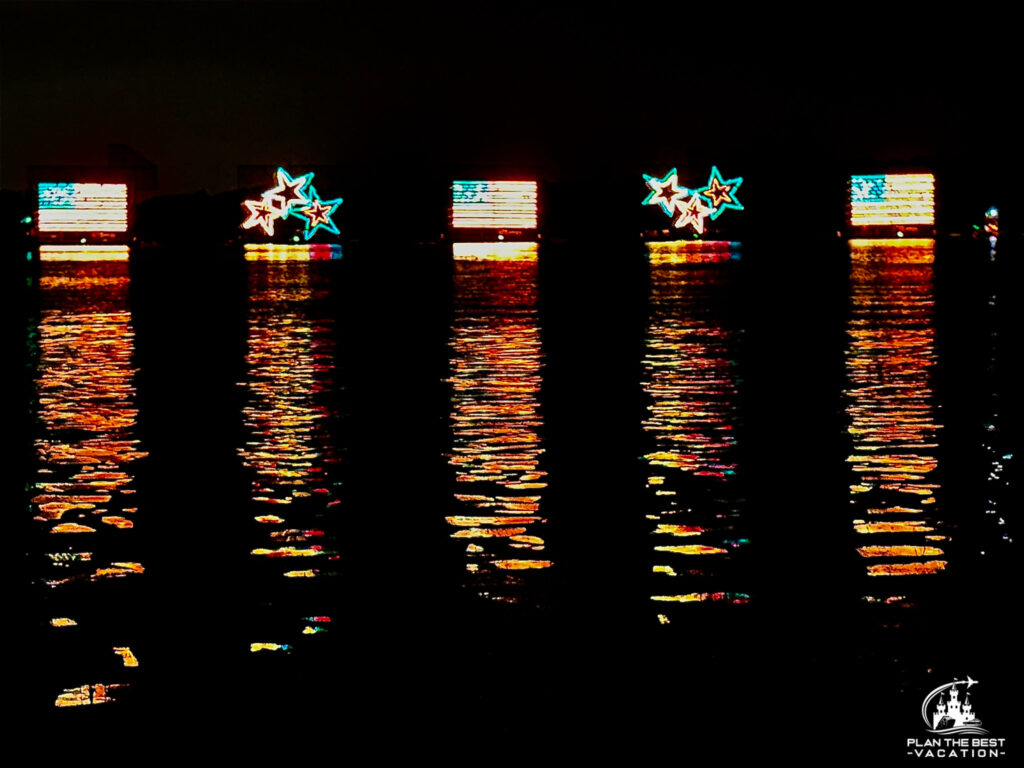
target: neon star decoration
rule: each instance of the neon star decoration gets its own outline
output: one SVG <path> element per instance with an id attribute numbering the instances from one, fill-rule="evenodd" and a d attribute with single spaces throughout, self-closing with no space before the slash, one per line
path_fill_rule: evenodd
<path id="1" fill-rule="evenodd" d="M 313 172 L 293 177 L 283 168 L 278 168 L 275 174 L 276 185 L 263 193 L 259 200 L 247 200 L 242 203 L 247 211 L 247 217 L 241 226 L 244 230 L 260 226 L 267 236 L 273 237 L 275 233 L 275 221 L 294 217 L 304 220 L 304 237 L 307 242 L 321 229 L 334 234 L 341 234 L 332 217 L 343 202 L 342 198 L 323 200 L 312 184 Z"/>
<path id="2" fill-rule="evenodd" d="M 681 214 L 679 218 L 675 220 L 674 225 L 677 228 L 682 228 L 689 225 L 698 233 L 703 233 L 704 229 L 704 220 L 708 215 L 713 215 L 714 209 L 705 205 L 698 194 L 694 194 L 689 200 L 685 207 L 681 208 Z"/>
<path id="3" fill-rule="evenodd" d="M 736 197 L 735 193 L 743 181 L 742 177 L 724 180 L 716 166 L 712 166 L 711 174 L 707 185 L 695 192 L 712 204 L 713 210 L 710 217 L 715 221 L 726 209 L 743 210 L 743 206 Z"/>
<path id="4" fill-rule="evenodd" d="M 249 211 L 249 218 L 242 224 L 242 228 L 249 229 L 258 225 L 262 227 L 265 232 L 268 236 L 274 236 L 274 221 L 281 216 L 280 211 L 274 207 L 265 198 L 258 201 L 247 200 L 243 203 Z"/>
<path id="5" fill-rule="evenodd" d="M 673 168 L 661 179 L 644 173 L 644 179 L 651 191 L 643 202 L 645 204 L 660 205 L 665 215 L 672 216 L 677 204 L 682 210 L 682 203 L 685 198 L 692 194 L 691 190 L 678 186 L 677 169 Z"/>
<path id="6" fill-rule="evenodd" d="M 742 176 L 724 180 L 717 166 L 713 166 L 707 183 L 704 187 L 693 189 L 679 185 L 677 168 L 673 168 L 663 177 L 642 174 L 649 191 L 642 204 L 658 205 L 667 216 L 674 219 L 673 224 L 676 228 L 690 227 L 696 234 L 703 234 L 707 219 L 716 220 L 728 209 L 745 210 L 735 193 L 743 181 Z"/>
<path id="7" fill-rule="evenodd" d="M 291 208 L 298 205 L 307 205 L 311 200 L 302 193 L 302 189 L 310 184 L 314 174 L 312 173 L 293 178 L 283 168 L 279 168 L 276 173 L 278 185 L 263 194 L 263 199 L 271 202 L 281 213 L 281 218 L 286 218 Z"/>
<path id="8" fill-rule="evenodd" d="M 331 218 L 343 201 L 341 198 L 326 201 L 321 200 L 315 188 L 310 185 L 308 189 L 309 193 L 309 205 L 297 209 L 296 213 L 306 219 L 306 225 L 303 238 L 307 241 L 321 228 L 338 235 L 339 231 Z"/>

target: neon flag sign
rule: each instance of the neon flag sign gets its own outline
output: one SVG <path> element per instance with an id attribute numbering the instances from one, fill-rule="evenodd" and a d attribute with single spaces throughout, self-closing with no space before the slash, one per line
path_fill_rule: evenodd
<path id="1" fill-rule="evenodd" d="M 40 232 L 125 232 L 127 228 L 127 184 L 78 183 L 38 183 L 38 220 Z"/>
<path id="2" fill-rule="evenodd" d="M 882 175 L 859 175 L 850 177 L 850 225 L 855 226 L 934 226 L 934 194 L 935 180 L 933 174 L 886 174 Z"/>
<path id="3" fill-rule="evenodd" d="M 452 227 L 467 229 L 537 229 L 537 183 L 533 181 L 479 181 L 457 180 L 452 183 Z"/>

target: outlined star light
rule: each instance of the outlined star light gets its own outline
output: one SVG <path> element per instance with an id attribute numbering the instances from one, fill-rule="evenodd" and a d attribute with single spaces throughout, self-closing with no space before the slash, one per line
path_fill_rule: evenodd
<path id="1" fill-rule="evenodd" d="M 724 180 L 716 166 L 712 166 L 711 174 L 707 185 L 695 191 L 695 196 L 699 195 L 710 202 L 713 210 L 710 215 L 711 220 L 716 220 L 726 209 L 743 210 L 743 206 L 736 197 L 735 193 L 743 181 L 742 177 Z"/>
<path id="2" fill-rule="evenodd" d="M 673 216 L 675 209 L 682 210 L 682 202 L 692 191 L 678 185 L 678 173 L 676 168 L 672 168 L 662 179 L 647 174 L 643 174 L 646 183 L 651 191 L 645 199 L 642 204 L 658 204 L 666 215 Z"/>
<path id="3" fill-rule="evenodd" d="M 331 200 L 321 200 L 315 188 L 310 185 L 308 189 L 309 205 L 296 209 L 295 213 L 307 219 L 303 238 L 308 241 L 321 227 L 330 233 L 339 234 L 339 230 L 332 220 L 332 216 L 343 201 L 342 197 Z"/>
<path id="4" fill-rule="evenodd" d="M 698 194 L 694 194 L 685 205 L 681 207 L 682 214 L 673 223 L 676 228 L 682 228 L 689 225 L 693 228 L 695 232 L 702 234 L 704 230 L 704 219 L 713 213 L 714 209 L 705 206 Z"/>
<path id="5" fill-rule="evenodd" d="M 283 168 L 279 167 L 276 172 L 277 185 L 263 194 L 262 198 L 278 211 L 282 218 L 288 218 L 292 208 L 308 205 L 311 201 L 309 197 L 302 190 L 310 184 L 314 176 L 312 172 L 294 178 Z"/>
<path id="6" fill-rule="evenodd" d="M 246 200 L 243 204 L 249 211 L 249 218 L 241 225 L 245 229 L 250 229 L 258 225 L 262 227 L 265 233 L 269 236 L 274 236 L 274 221 L 281 216 L 279 211 L 269 204 L 266 198 L 257 201 L 251 200 Z"/>

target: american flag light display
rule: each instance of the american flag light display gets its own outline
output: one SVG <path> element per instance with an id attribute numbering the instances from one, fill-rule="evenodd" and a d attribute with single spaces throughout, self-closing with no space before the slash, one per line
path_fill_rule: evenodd
<path id="1" fill-rule="evenodd" d="M 537 229 L 537 184 L 533 181 L 453 181 L 452 186 L 452 228 L 499 229 Z"/>
<path id="2" fill-rule="evenodd" d="M 127 228 L 127 184 L 78 183 L 38 183 L 38 223 L 40 232 L 125 232 Z"/>
<path id="3" fill-rule="evenodd" d="M 850 225 L 855 226 L 930 226 L 934 224 L 934 191 L 935 183 L 933 174 L 888 174 L 852 176 L 850 180 Z"/>

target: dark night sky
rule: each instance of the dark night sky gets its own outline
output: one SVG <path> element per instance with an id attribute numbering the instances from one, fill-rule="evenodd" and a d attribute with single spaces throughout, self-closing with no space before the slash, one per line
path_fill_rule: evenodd
<path id="1" fill-rule="evenodd" d="M 682 7 L 665 4 L 644 11 L 523 10 L 503 11 L 490 4 L 458 10 L 422 5 L 413 13 L 385 3 L 353 5 L 312 2 L 167 2 L 104 3 L 80 2 L 0 3 L 0 183 L 5 188 L 26 188 L 28 165 L 104 164 L 108 143 L 126 143 L 159 165 L 161 193 L 234 187 L 238 164 L 344 165 L 357 174 L 390 176 L 411 195 L 416 173 L 483 164 L 532 167 L 548 178 L 626 173 L 685 162 L 719 162 L 755 158 L 762 166 L 845 167 L 933 160 L 974 168 L 988 180 L 1021 166 L 1015 126 L 1005 117 L 1016 99 L 1018 67 L 1006 68 L 1013 49 L 994 32 L 1000 20 L 961 16 L 955 25 L 902 17 L 813 19 L 773 6 L 748 19 L 738 6 L 715 4 L 682 18 Z"/>

